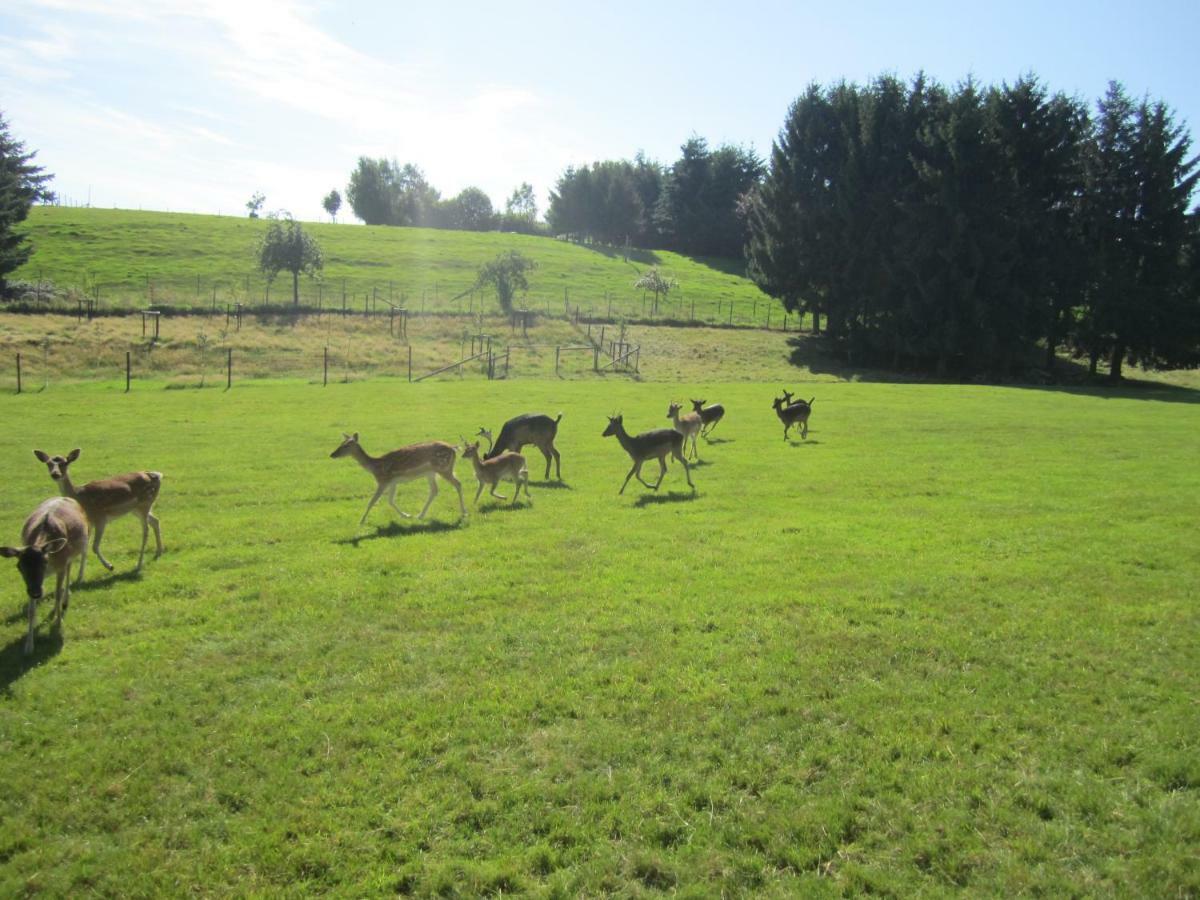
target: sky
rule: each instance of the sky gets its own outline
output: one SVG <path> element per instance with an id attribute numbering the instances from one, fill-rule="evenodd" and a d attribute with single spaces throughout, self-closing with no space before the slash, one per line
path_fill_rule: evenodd
<path id="1" fill-rule="evenodd" d="M 415 163 L 445 198 L 471 185 L 484 189 L 498 210 L 522 181 L 534 185 L 541 211 L 564 168 L 605 159 L 631 159 L 638 152 L 669 165 L 690 136 L 746 146 L 767 157 L 792 102 L 811 82 L 866 81 L 884 72 L 907 79 L 920 71 L 950 86 L 970 77 L 996 85 L 1034 72 L 1048 88 L 1094 102 L 1115 79 L 1133 96 L 1165 101 L 1194 136 L 1200 126 L 1200 67 L 1194 61 L 1200 2 L 1065 2 L 949 3 L 666 2 L 613 0 L 597 3 L 272 0 L 6 0 L 0 6 L 0 107 L 12 135 L 38 154 L 36 162 L 55 175 L 52 187 L 67 204 L 241 215 L 254 192 L 265 194 L 264 211 L 285 210 L 300 220 L 327 220 L 320 201 L 333 188 L 342 193 L 360 155 Z M 339 220 L 353 219 L 346 203 Z"/>

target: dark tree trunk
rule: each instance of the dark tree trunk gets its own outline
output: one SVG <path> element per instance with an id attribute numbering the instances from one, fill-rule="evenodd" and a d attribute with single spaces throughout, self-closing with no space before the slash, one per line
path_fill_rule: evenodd
<path id="1" fill-rule="evenodd" d="M 294 306 L 299 306 L 298 287 L 298 272 L 293 272 L 293 302 Z"/>
<path id="2" fill-rule="evenodd" d="M 1126 351 L 1125 345 L 1119 341 L 1114 346 L 1111 358 L 1109 380 L 1113 382 L 1119 382 L 1122 377 L 1122 368 Z"/>

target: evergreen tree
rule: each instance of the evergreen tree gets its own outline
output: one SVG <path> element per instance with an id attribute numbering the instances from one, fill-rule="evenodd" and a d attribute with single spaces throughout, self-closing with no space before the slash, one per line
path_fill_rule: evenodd
<path id="1" fill-rule="evenodd" d="M 10 135 L 8 123 L 0 111 L 0 295 L 4 291 L 8 274 L 25 263 L 33 250 L 26 242 L 26 236 L 15 227 L 27 217 L 31 204 L 52 197 L 45 185 L 53 178 L 40 167 L 32 164 L 36 151 L 26 151 L 24 144 Z"/>

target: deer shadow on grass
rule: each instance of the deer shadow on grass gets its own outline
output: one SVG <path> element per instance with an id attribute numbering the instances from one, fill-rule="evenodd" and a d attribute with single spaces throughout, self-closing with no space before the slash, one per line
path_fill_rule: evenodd
<path id="1" fill-rule="evenodd" d="M 35 633 L 35 639 L 33 653 L 26 655 L 23 650 L 26 637 L 25 631 L 0 651 L 0 696 L 9 694 L 12 685 L 29 671 L 54 657 L 63 649 L 62 628 L 50 626 L 48 631 L 39 627 L 43 634 Z"/>
<path id="2" fill-rule="evenodd" d="M 548 480 L 546 481 L 530 481 L 529 484 L 540 489 L 563 490 L 573 490 L 570 484 L 564 481 L 558 480 Z"/>
<path id="3" fill-rule="evenodd" d="M 673 503 L 691 502 L 697 499 L 698 491 L 680 491 L 672 490 L 665 494 L 654 493 L 640 496 L 634 504 L 635 508 L 644 508 L 649 506 Z"/>
<path id="4" fill-rule="evenodd" d="M 717 438 L 711 438 L 706 436 L 702 436 L 708 445 L 718 445 L 722 444 L 735 443 L 737 439 Z"/>
<path id="5" fill-rule="evenodd" d="M 335 540 L 337 544 L 358 546 L 362 541 L 391 538 L 404 537 L 418 534 L 435 533 L 457 530 L 465 525 L 464 519 L 460 518 L 457 522 L 451 523 L 438 520 L 422 521 L 411 525 L 403 525 L 397 522 L 390 522 L 385 525 L 377 526 L 373 532 Z"/>
<path id="6" fill-rule="evenodd" d="M 106 573 L 98 578 L 90 577 L 84 581 L 73 584 L 72 591 L 81 586 L 86 587 L 88 591 L 107 591 L 126 583 L 141 581 L 145 573 L 135 568 L 117 573 Z"/>
<path id="7" fill-rule="evenodd" d="M 481 516 L 497 513 L 510 513 L 528 510 L 532 510 L 533 507 L 531 502 L 527 500 L 514 505 L 509 501 L 491 503 L 476 508 L 476 513 Z"/>

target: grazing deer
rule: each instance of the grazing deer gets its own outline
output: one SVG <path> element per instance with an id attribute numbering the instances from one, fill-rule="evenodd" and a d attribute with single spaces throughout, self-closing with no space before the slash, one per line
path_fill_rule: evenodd
<path id="1" fill-rule="evenodd" d="M 609 423 L 602 436 L 616 436 L 620 444 L 633 461 L 633 466 L 627 476 L 618 494 L 623 494 L 630 478 L 634 476 L 646 487 L 657 490 L 667 470 L 666 456 L 669 454 L 682 463 L 689 486 L 695 491 L 695 486 L 690 477 L 689 466 L 682 452 L 684 439 L 681 433 L 673 429 L 657 429 L 635 436 L 630 436 L 623 426 L 623 416 L 609 416 Z M 642 464 L 650 458 L 657 458 L 660 464 L 660 474 L 657 482 L 651 485 L 642 478 L 640 473 Z"/>
<path id="2" fill-rule="evenodd" d="M 461 515 L 467 515 L 461 484 L 453 473 L 456 457 L 455 448 L 448 443 L 437 441 L 414 444 L 397 449 L 379 457 L 371 457 L 360 446 L 357 432 L 351 435 L 344 434 L 344 440 L 330 455 L 331 459 L 351 456 L 376 479 L 377 487 L 360 521 L 360 525 L 365 523 L 370 510 L 386 491 L 389 505 L 404 518 L 412 518 L 397 507 L 394 498 L 396 488 L 399 483 L 424 477 L 428 480 L 429 493 L 425 504 L 417 518 L 423 518 L 438 492 L 436 477 L 440 476 L 451 484 L 459 495 Z"/>
<path id="3" fill-rule="evenodd" d="M 801 429 L 801 438 L 806 440 L 808 429 L 808 420 L 815 397 L 807 401 L 801 400 L 794 403 L 790 403 L 792 395 L 785 390 L 782 398 L 774 398 L 773 407 L 779 419 L 784 425 L 784 439 L 787 440 L 790 428 L 794 425 L 798 425 Z"/>
<path id="4" fill-rule="evenodd" d="M 489 460 L 506 451 L 520 452 L 525 445 L 534 444 L 542 453 L 546 462 L 544 480 L 549 480 L 552 456 L 555 466 L 557 480 L 561 481 L 560 455 L 554 445 L 558 425 L 562 417 L 562 412 L 555 419 L 543 414 L 526 414 L 520 415 L 505 422 L 495 443 L 485 455 L 485 459 Z"/>
<path id="5" fill-rule="evenodd" d="M 479 459 L 479 441 L 469 445 L 464 437 L 463 458 L 472 460 L 478 483 L 478 487 L 474 502 L 477 506 L 485 484 L 490 486 L 490 495 L 504 501 L 507 497 L 496 493 L 496 488 L 500 479 L 511 478 L 516 488 L 512 501 L 515 506 L 523 485 L 528 501 L 532 503 L 528 485 L 528 473 L 525 458 L 518 453 L 506 451 L 491 459 Z"/>
<path id="6" fill-rule="evenodd" d="M 691 457 L 698 460 L 698 452 L 696 448 L 696 441 L 703 424 L 699 414 L 695 412 L 687 413 L 681 416 L 680 412 L 682 408 L 679 403 L 672 402 L 669 406 L 667 418 L 672 419 L 674 429 L 682 434 L 684 438 L 684 448 L 686 448 L 690 439 L 692 450 Z"/>
<path id="7" fill-rule="evenodd" d="M 158 496 L 163 476 L 161 472 L 143 471 L 124 474 L 89 482 L 76 489 L 72 482 L 67 468 L 79 457 L 81 451 L 77 447 L 65 456 L 57 455 L 52 457 L 40 450 L 34 450 L 35 457 L 47 465 L 50 477 L 58 484 L 61 494 L 77 501 L 84 510 L 93 532 L 93 550 L 103 566 L 109 571 L 114 569 L 99 549 L 108 522 L 132 512 L 142 521 L 142 538 L 137 567 L 138 572 L 142 570 L 149 528 L 153 528 L 156 540 L 155 560 L 161 557 L 164 550 L 159 521 L 151 510 Z M 87 557 L 86 553 L 81 556 L 77 583 L 82 582 Z"/>
<path id="8" fill-rule="evenodd" d="M 706 400 L 698 400 L 692 399 L 693 410 L 700 415 L 703 425 L 700 436 L 707 436 L 725 416 L 725 408 L 720 403 L 705 407 Z"/>
<path id="9" fill-rule="evenodd" d="M 54 617 L 55 625 L 60 627 L 70 596 L 69 569 L 73 556 L 86 556 L 88 541 L 88 521 L 82 506 L 73 499 L 57 496 L 42 502 L 25 521 L 22 531 L 23 547 L 0 547 L 0 557 L 17 559 L 17 567 L 25 582 L 28 598 L 28 629 L 23 651 L 27 656 L 33 652 L 37 602 L 43 598 L 45 576 L 49 568 L 56 574 Z"/>

